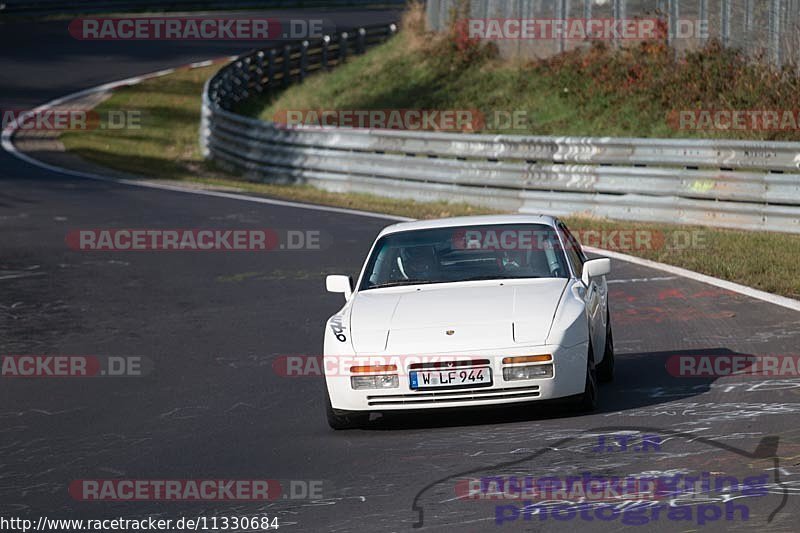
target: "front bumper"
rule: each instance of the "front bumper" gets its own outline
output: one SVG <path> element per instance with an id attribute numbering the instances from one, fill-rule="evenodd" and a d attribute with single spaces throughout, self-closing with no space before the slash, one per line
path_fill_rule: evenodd
<path id="1" fill-rule="evenodd" d="M 410 387 L 409 365 L 398 366 L 399 386 L 395 388 L 354 390 L 351 385 L 349 366 L 339 364 L 339 355 L 324 356 L 328 359 L 337 359 L 325 362 L 326 382 L 333 409 L 345 411 L 389 411 L 498 405 L 562 398 L 580 394 L 584 391 L 587 363 L 588 343 L 582 343 L 572 347 L 549 346 L 525 347 L 491 351 L 461 352 L 457 354 L 428 354 L 419 358 L 428 357 L 443 361 L 450 359 L 454 361 L 473 360 L 477 358 L 488 360 L 493 379 L 492 385 L 478 388 L 444 388 L 432 390 L 415 390 Z M 552 354 L 554 368 L 553 377 L 524 380 L 504 380 L 502 359 L 506 357 L 533 355 Z M 384 354 L 375 357 L 382 362 L 390 360 L 394 356 Z M 393 361 L 407 361 L 401 355 Z"/>

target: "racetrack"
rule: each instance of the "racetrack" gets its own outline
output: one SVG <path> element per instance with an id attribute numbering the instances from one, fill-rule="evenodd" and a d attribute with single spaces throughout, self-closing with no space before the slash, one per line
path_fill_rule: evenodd
<path id="1" fill-rule="evenodd" d="M 274 372 L 273 361 L 284 354 L 320 354 L 324 321 L 341 305 L 341 297 L 323 292 L 325 273 L 356 273 L 374 237 L 387 219 L 152 189 L 77 178 L 43 170 L 1 153 L 0 170 L 0 354 L 140 355 L 152 361 L 152 371 L 142 378 L 70 379 L 0 379 L 0 515 L 96 518 L 159 516 L 166 518 L 269 513 L 293 531 L 401 531 L 421 522 L 423 529 L 442 531 L 619 529 L 624 526 L 599 520 L 566 521 L 517 518 L 495 528 L 496 502 L 454 501 L 458 479 L 471 476 L 597 474 L 632 475 L 647 472 L 723 472 L 741 477 L 769 474 L 770 495 L 737 499 L 750 505 L 750 520 L 718 521 L 704 527 L 713 531 L 765 528 L 794 532 L 799 505 L 796 495 L 800 452 L 800 380 L 796 378 L 673 378 L 665 369 L 666 359 L 675 354 L 797 354 L 800 319 L 796 312 L 710 286 L 614 260 L 610 289 L 617 358 L 617 380 L 601 388 L 601 410 L 589 416 L 570 415 L 547 406 L 509 411 L 393 417 L 377 421 L 370 429 L 333 433 L 324 422 L 323 379 L 316 377 L 285 378 Z M 4 25 L 0 37 L 0 101 L 6 107 L 27 107 L 100 83 L 247 49 L 235 43 L 97 43 L 73 41 L 65 31 L 65 21 Z M 68 230 L 106 227 L 145 228 L 278 228 L 327 232 L 331 245 L 320 251 L 277 251 L 269 253 L 77 252 L 65 245 Z M 269 503 L 217 502 L 78 502 L 66 490 L 73 479 L 269 479 L 321 481 L 323 500 L 281 498 Z M 593 451 L 598 434 L 618 435 L 637 428 L 664 437 L 660 450 Z M 345 26 L 395 20 L 393 12 L 327 12 L 325 17 Z M 685 531 L 695 524 L 662 519 L 646 527 L 664 531 Z M 779 436 L 774 455 L 767 440 L 758 456 L 748 456 L 764 437 Z M 682 431 L 711 440 L 693 440 Z"/>

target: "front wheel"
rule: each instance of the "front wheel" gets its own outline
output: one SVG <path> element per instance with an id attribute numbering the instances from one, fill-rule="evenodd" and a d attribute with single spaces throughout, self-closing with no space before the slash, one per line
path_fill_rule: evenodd
<path id="1" fill-rule="evenodd" d="M 598 393 L 597 372 L 591 347 L 590 346 L 587 360 L 587 364 L 585 388 L 584 392 L 579 397 L 577 405 L 577 411 L 583 413 L 595 411 L 598 406 Z"/>
<path id="2" fill-rule="evenodd" d="M 332 429 L 337 430 L 353 429 L 363 427 L 367 422 L 369 418 L 369 413 L 353 413 L 341 414 L 333 409 L 329 393 L 326 387 L 326 410 L 327 422 Z"/>
<path id="3" fill-rule="evenodd" d="M 613 339 L 613 335 L 609 317 L 607 321 L 606 342 L 605 341 L 604 356 L 602 362 L 597 367 L 597 373 L 598 379 L 602 382 L 611 382 L 614 378 L 614 372 L 615 360 Z"/>

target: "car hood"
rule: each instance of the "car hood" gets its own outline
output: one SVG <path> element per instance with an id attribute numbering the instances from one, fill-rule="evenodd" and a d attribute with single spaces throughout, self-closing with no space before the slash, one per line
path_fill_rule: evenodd
<path id="1" fill-rule="evenodd" d="M 369 290 L 357 293 L 352 304 L 350 325 L 353 346 L 357 354 L 384 353 L 442 353 L 503 348 L 517 344 L 540 345 L 545 344 L 554 316 L 568 281 L 560 278 L 543 278 L 534 280 L 498 282 L 476 282 Z"/>

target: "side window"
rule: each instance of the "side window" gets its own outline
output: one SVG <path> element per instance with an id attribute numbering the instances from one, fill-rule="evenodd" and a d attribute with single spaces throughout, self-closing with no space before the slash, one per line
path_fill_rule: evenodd
<path id="1" fill-rule="evenodd" d="M 566 254 L 569 258 L 575 270 L 577 277 L 581 278 L 582 274 L 583 265 L 586 260 L 580 245 L 572 234 L 563 223 L 559 222 L 558 226 L 565 238 L 566 242 Z"/>

